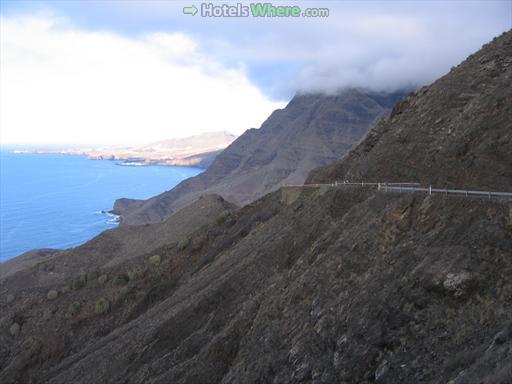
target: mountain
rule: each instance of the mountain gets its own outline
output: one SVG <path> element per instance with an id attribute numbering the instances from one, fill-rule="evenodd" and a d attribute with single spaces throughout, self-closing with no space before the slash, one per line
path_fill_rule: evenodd
<path id="1" fill-rule="evenodd" d="M 88 158 L 94 160 L 119 160 L 121 165 L 140 166 L 151 165 L 174 166 L 190 166 L 204 168 L 208 168 L 219 153 L 236 139 L 236 136 L 226 132 L 210 132 L 187 137 L 164 140 L 141 146 L 111 146 L 99 148 L 77 149 L 37 150 L 30 150 L 14 151 L 18 153 L 27 153 L 50 154 L 55 153 L 73 155 L 84 155 Z"/>
<path id="2" fill-rule="evenodd" d="M 218 215 L 207 215 L 211 221 L 187 234 L 186 239 L 163 241 L 149 235 L 159 224 L 117 228 L 129 231 L 137 249 L 127 260 L 114 255 L 116 262 L 109 264 L 110 242 L 93 243 L 47 256 L 41 262 L 0 278 L 0 382 L 5 383 L 268 383 L 396 383 L 507 384 L 512 382 L 512 201 L 409 193 L 388 193 L 364 186 L 305 186 L 280 188 L 236 210 L 214 195 L 205 203 L 219 205 Z M 437 140 L 429 135 L 437 125 L 416 112 L 436 114 L 420 105 L 435 105 L 439 96 L 429 88 L 453 94 L 468 93 L 472 83 L 451 81 L 456 74 L 466 72 L 467 78 L 479 77 L 485 85 L 485 100 L 501 99 L 505 106 L 512 104 L 512 32 L 507 32 L 482 48 L 439 81 L 408 98 L 370 132 L 364 140 L 339 163 L 312 172 L 307 180 L 331 183 L 356 177 L 396 180 L 417 175 L 436 175 L 431 166 L 448 167 L 444 161 L 418 163 L 412 168 L 403 159 L 431 159 L 429 154 L 437 149 Z M 447 125 L 465 114 L 487 124 L 474 132 L 476 142 L 485 143 L 512 122 L 511 109 L 482 102 L 470 102 L 465 106 L 447 104 L 443 113 Z M 485 184 L 495 189 L 512 184 L 506 169 L 511 154 L 486 158 Z M 417 136 L 416 153 L 408 154 L 398 147 L 384 158 L 393 170 L 380 166 L 380 140 L 390 143 L 398 130 L 412 140 Z M 438 171 L 448 175 L 459 175 L 457 186 L 473 185 L 477 179 L 456 156 L 446 158 L 455 169 Z M 470 159 L 486 147 L 470 145 L 466 154 Z M 60 272 L 76 262 L 83 266 L 64 274 Z M 492 57 L 497 66 L 481 61 L 481 57 Z M 446 140 L 448 146 L 459 142 Z"/>
<path id="3" fill-rule="evenodd" d="M 211 152 L 224 149 L 236 139 L 236 136 L 227 132 L 222 131 L 220 132 L 208 132 L 182 138 L 176 138 L 154 142 L 144 146 L 140 147 L 140 151 L 155 152 L 178 151 L 186 152 L 188 150 L 202 148 L 202 152 Z"/>
<path id="4" fill-rule="evenodd" d="M 388 95 L 367 93 L 357 90 L 349 90 L 335 96 L 315 95 L 296 95 L 284 109 L 275 111 L 262 125 L 260 129 L 250 129 L 237 139 L 217 157 L 207 171 L 193 178 L 185 180 L 173 189 L 146 201 L 123 199 L 117 200 L 112 211 L 122 216 L 122 224 L 141 224 L 159 222 L 205 193 L 214 193 L 237 205 L 244 205 L 285 184 L 302 184 L 311 170 L 319 166 L 327 164 L 343 156 L 351 146 L 359 141 L 373 124 L 391 108 L 404 94 L 400 92 Z"/>
<path id="5" fill-rule="evenodd" d="M 308 181 L 317 182 L 344 177 L 349 180 L 403 182 L 412 181 L 444 188 L 462 187 L 473 189 L 512 191 L 512 150 L 511 123 L 512 109 L 509 103 L 512 93 L 510 74 L 511 62 L 509 41 L 504 38 L 493 42 L 493 49 L 484 49 L 471 56 L 462 64 L 453 68 L 450 73 L 427 87 L 421 88 L 395 106 L 389 119 L 382 120 L 366 140 L 341 161 L 314 172 Z"/>

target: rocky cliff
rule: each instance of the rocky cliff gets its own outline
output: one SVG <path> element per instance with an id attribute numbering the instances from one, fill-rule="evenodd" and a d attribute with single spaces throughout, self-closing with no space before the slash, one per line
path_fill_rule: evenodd
<path id="1" fill-rule="evenodd" d="M 341 383 L 394 383 L 509 384 L 512 380 L 512 205 L 511 201 L 379 192 L 370 188 L 344 186 L 315 188 L 310 187 L 283 187 L 239 209 L 220 209 L 213 219 L 181 239 L 158 242 L 147 234 L 137 239 L 138 250 L 127 259 L 108 264 L 110 252 L 106 244 L 90 242 L 82 247 L 51 255 L 39 262 L 0 279 L 0 382 L 5 383 Z M 420 123 L 424 117 L 418 113 L 416 125 L 409 109 L 421 110 L 421 104 L 435 103 L 436 93 L 427 88 L 408 99 L 340 163 L 313 173 L 309 179 L 331 182 L 336 179 L 359 176 L 394 179 L 434 173 L 428 161 L 407 169 L 401 158 L 428 159 L 439 143 L 429 135 L 431 125 Z M 505 105 L 510 105 L 511 64 L 500 65 L 498 73 L 480 57 L 494 57 L 496 62 L 512 63 L 512 31 L 490 42 L 456 69 L 494 84 L 488 89 L 490 101 L 500 94 Z M 482 122 L 485 114 L 486 129 L 474 130 L 475 142 L 485 143 L 511 121 L 507 109 L 488 109 L 495 104 L 469 103 L 466 107 L 446 105 L 443 116 L 453 122 L 463 112 Z M 408 137 L 424 138 L 413 155 L 398 149 L 386 158 L 397 174 L 379 164 L 380 158 L 370 150 L 391 134 L 396 116 L 409 116 Z M 512 185 L 506 166 L 510 160 L 510 153 L 485 159 L 488 165 L 484 185 L 496 189 Z M 438 170 L 447 175 L 458 175 L 457 183 L 470 186 L 477 179 L 454 157 L 452 170 Z M 90 256 L 90 262 L 56 279 L 53 273 Z M 481 147 L 471 144 L 465 156 L 475 158 Z M 471 83 L 456 83 L 459 94 L 469 91 Z M 454 71 L 439 81 L 452 88 Z M 127 227 L 131 231 L 150 231 L 153 225 Z M 443 92 L 453 92 L 437 83 L 431 86 Z M 208 206 L 223 201 L 211 196 Z M 103 262 L 96 267 L 96 256 L 101 254 Z M 370 165 L 363 156 L 374 159 Z"/>
<path id="2" fill-rule="evenodd" d="M 359 141 L 378 118 L 385 114 L 404 94 L 398 93 L 383 95 L 350 90 L 336 96 L 314 95 L 298 95 L 282 110 L 275 111 L 263 124 L 260 129 L 252 129 L 247 131 L 236 140 L 217 157 L 207 171 L 193 178 L 186 180 L 171 190 L 146 201 L 138 201 L 123 199 L 115 203 L 113 212 L 122 215 L 122 224 L 143 224 L 161 221 L 178 209 L 190 203 L 205 193 L 214 193 L 237 205 L 244 205 L 285 184 L 302 184 L 310 171 L 319 166 L 328 164 L 344 155 L 351 146 Z"/>

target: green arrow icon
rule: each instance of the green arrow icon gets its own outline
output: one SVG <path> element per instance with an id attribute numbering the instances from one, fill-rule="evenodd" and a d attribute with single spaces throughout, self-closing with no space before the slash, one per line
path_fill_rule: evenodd
<path id="1" fill-rule="evenodd" d="M 191 14 L 193 17 L 198 11 L 198 10 L 195 5 L 193 5 L 189 7 L 184 7 L 183 9 L 183 13 L 186 14 Z"/>

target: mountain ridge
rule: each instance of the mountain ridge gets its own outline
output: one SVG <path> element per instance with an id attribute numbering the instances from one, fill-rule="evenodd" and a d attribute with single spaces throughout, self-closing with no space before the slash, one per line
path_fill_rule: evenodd
<path id="1" fill-rule="evenodd" d="M 502 35 L 483 47 L 430 86 L 421 88 L 398 103 L 393 109 L 388 119 L 381 120 L 365 141 L 351 150 L 344 159 L 312 172 L 308 178 L 309 184 L 326 180 L 343 179 L 385 182 L 418 182 L 424 185 L 430 184 L 440 187 L 489 190 L 511 192 L 512 166 L 512 141 L 510 137 L 512 113 L 506 101 L 512 97 L 512 88 L 502 87 L 503 83 L 510 83 L 512 60 L 507 53 L 512 51 L 512 43 Z M 477 115 L 473 113 L 474 107 L 487 112 Z M 488 135 L 482 137 L 481 130 L 489 131 Z M 489 167 L 500 167 L 489 172 Z M 421 125 L 422 130 L 413 124 Z M 465 91 L 459 92 L 463 85 Z M 453 110 L 459 111 L 455 116 Z M 493 46 L 492 50 L 485 48 Z"/>
<path id="2" fill-rule="evenodd" d="M 333 96 L 321 95 L 296 95 L 284 109 L 274 111 L 259 129 L 250 129 L 238 138 L 217 157 L 207 171 L 195 177 L 185 180 L 173 189 L 145 201 L 122 199 L 115 202 L 113 212 L 121 215 L 121 224 L 136 225 L 161 221 L 178 209 L 188 204 L 204 193 L 214 193 L 239 206 L 249 203 L 285 184 L 301 184 L 312 169 L 340 158 L 352 145 L 360 140 L 377 120 L 389 111 L 390 106 L 403 96 L 403 92 L 388 94 L 374 94 L 352 89 Z"/>

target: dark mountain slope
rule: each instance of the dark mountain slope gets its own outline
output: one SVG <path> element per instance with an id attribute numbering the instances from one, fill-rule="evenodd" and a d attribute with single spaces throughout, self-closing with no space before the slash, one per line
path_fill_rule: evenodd
<path id="1" fill-rule="evenodd" d="M 370 136 L 341 161 L 314 172 L 308 182 L 319 182 L 323 180 L 340 179 L 399 182 L 410 181 L 442 187 L 464 187 L 476 189 L 512 191 L 512 41 L 510 33 L 495 40 L 453 69 L 446 75 L 428 87 L 424 87 L 408 97 L 395 106 L 389 118 L 381 120 Z"/>
<path id="2" fill-rule="evenodd" d="M 92 278 L 76 289 L 66 290 L 68 282 L 58 281 L 42 286 L 30 276 L 52 273 L 51 263 L 65 264 L 78 257 L 87 259 L 87 254 L 74 250 L 0 280 L 0 382 L 5 383 L 277 383 L 395 383 L 510 384 L 512 377 L 512 202 L 379 192 L 366 188 L 341 186 L 334 188 L 283 188 L 237 210 L 225 214 L 191 234 L 187 243 L 169 243 L 153 249 L 153 241 L 146 243 L 146 252 L 100 270 L 110 278 L 106 283 Z M 510 32 L 482 49 L 488 55 L 512 38 Z M 488 173 L 501 169 L 505 160 L 498 157 Z M 482 143 L 493 130 L 480 130 Z M 488 110 L 472 107 L 475 118 Z M 500 51 L 500 60 L 511 52 Z M 132 276 L 123 283 L 118 276 Z M 470 59 L 460 67 L 474 64 Z M 504 177 L 496 171 L 496 181 Z"/>
<path id="3" fill-rule="evenodd" d="M 386 95 L 368 94 L 352 89 L 337 96 L 309 95 L 296 96 L 285 109 L 275 111 L 263 124 L 261 128 L 248 130 L 219 155 L 207 171 L 193 178 L 186 180 L 171 190 L 143 202 L 125 199 L 118 200 L 114 206 L 114 212 L 122 214 L 122 224 L 141 224 L 161 221 L 178 209 L 190 203 L 204 193 L 215 193 L 238 205 L 246 204 L 284 184 L 302 184 L 310 170 L 340 158 L 352 145 L 360 140 L 377 119 L 389 110 L 404 93 Z"/>
<path id="4" fill-rule="evenodd" d="M 512 223 L 509 203 L 391 194 L 375 194 L 370 191 L 333 189 L 324 193 L 313 191 L 301 195 L 288 206 L 279 201 L 291 201 L 297 191 L 283 191 L 283 199 L 276 193 L 225 218 L 223 222 L 197 232 L 183 250 L 174 245 L 157 250 L 163 263 L 153 266 L 146 256 L 101 271 L 112 277 L 106 285 L 91 279 L 83 288 L 63 293 L 53 302 L 45 297 L 50 287 L 60 291 L 64 285 L 18 290 L 10 305 L 3 301 L 4 324 L 22 323 L 21 332 L 14 337 L 8 334 L 9 325 L 2 330 L 1 382 L 100 383 L 246 383 L 269 382 L 292 383 L 373 382 L 376 376 L 383 383 L 411 382 L 446 383 L 468 368 L 472 373 L 463 383 L 474 383 L 510 368 L 512 339 L 507 332 L 512 304 Z M 115 277 L 141 270 L 141 276 L 119 287 Z M 110 301 L 109 313 L 94 313 L 102 297 Z M 1 284 L 11 292 L 16 274 Z M 493 361 L 493 366 L 477 367 L 485 358 Z M 78 314 L 73 312 L 74 303 L 80 303 Z M 495 336 L 504 331 L 503 341 Z M 482 381 L 495 384 L 508 381 Z"/>

